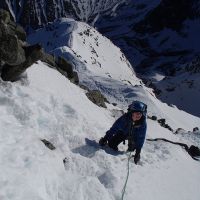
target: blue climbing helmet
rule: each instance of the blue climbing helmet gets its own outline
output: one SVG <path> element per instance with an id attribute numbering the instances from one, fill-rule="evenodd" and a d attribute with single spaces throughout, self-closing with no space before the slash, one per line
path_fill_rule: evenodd
<path id="1" fill-rule="evenodd" d="M 128 111 L 131 112 L 140 112 L 145 116 L 146 116 L 147 110 L 147 105 L 142 102 L 138 101 L 133 101 L 128 107 Z"/>

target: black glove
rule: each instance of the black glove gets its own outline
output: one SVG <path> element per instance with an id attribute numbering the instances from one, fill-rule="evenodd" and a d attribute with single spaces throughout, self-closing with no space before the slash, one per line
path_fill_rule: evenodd
<path id="1" fill-rule="evenodd" d="M 137 164 L 139 162 L 140 158 L 140 154 L 141 150 L 137 150 L 136 148 L 136 152 L 134 158 L 134 163 Z"/>
<path id="2" fill-rule="evenodd" d="M 101 146 L 105 146 L 107 143 L 107 139 L 104 137 L 102 137 L 99 141 L 99 145 Z"/>

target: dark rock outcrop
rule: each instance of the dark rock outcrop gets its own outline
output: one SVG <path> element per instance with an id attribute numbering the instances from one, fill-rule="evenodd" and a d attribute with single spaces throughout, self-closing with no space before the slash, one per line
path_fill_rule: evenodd
<path id="1" fill-rule="evenodd" d="M 193 132 L 199 131 L 199 129 L 200 128 L 197 127 L 193 128 Z"/>
<path id="2" fill-rule="evenodd" d="M 10 17 L 9 12 L 6 11 L 2 9 L 0 9 L 0 20 L 7 24 L 8 23 L 11 21 Z"/>
<path id="3" fill-rule="evenodd" d="M 6 29 L 3 29 L 6 27 L 2 24 L 0 24 L 1 33 L 0 34 L 0 59 L 4 61 L 6 63 L 10 65 L 16 65 L 20 64 L 24 62 L 26 58 L 25 57 L 25 53 L 20 42 L 16 36 L 15 35 L 11 35 L 7 33 Z"/>
<path id="4" fill-rule="evenodd" d="M 40 44 L 31 45 L 31 46 L 26 43 L 26 34 L 22 27 L 11 21 L 9 13 L 7 11 L 0 9 L 0 66 L 1 78 L 5 81 L 15 81 L 19 79 L 21 74 L 29 67 L 34 63 L 39 60 L 48 63 L 50 67 L 56 68 L 59 72 L 66 76 L 72 83 L 78 84 L 79 82 L 78 73 L 73 70 L 73 66 L 69 63 L 64 58 L 60 57 L 55 58 L 55 57 L 51 55 L 44 52 Z"/>
<path id="5" fill-rule="evenodd" d="M 87 91 L 86 95 L 88 98 L 89 99 L 95 104 L 101 107 L 107 108 L 105 102 L 109 103 L 108 102 L 108 100 L 102 95 L 100 91 L 96 90 L 93 90 L 88 92 Z"/>
<path id="6" fill-rule="evenodd" d="M 8 11 L 0 10 L 0 60 L 4 61 L 6 64 L 11 65 L 17 65 L 23 63 L 25 60 L 25 53 L 22 47 L 22 43 L 17 37 L 17 35 L 14 30 L 10 25 L 10 19 Z"/>
<path id="7" fill-rule="evenodd" d="M 53 55 L 46 53 L 44 53 L 42 59 L 41 57 L 41 61 L 42 61 L 48 64 L 50 68 L 51 67 L 56 68 L 58 71 L 66 77 L 73 83 L 77 85 L 79 84 L 79 79 L 78 74 L 77 72 L 73 70 L 73 68 L 72 64 L 67 61 L 67 60 L 62 57 L 54 57 Z"/>
<path id="8" fill-rule="evenodd" d="M 181 128 L 177 128 L 177 129 L 174 133 L 174 134 L 178 134 L 184 132 L 185 130 Z"/>
<path id="9" fill-rule="evenodd" d="M 200 149 L 197 147 L 193 145 L 192 144 L 189 148 L 189 151 L 188 151 L 191 156 L 194 157 L 200 156 Z"/>
<path id="10" fill-rule="evenodd" d="M 162 125 L 164 125 L 166 121 L 164 118 L 162 118 L 158 120 L 158 123 Z"/>
<path id="11" fill-rule="evenodd" d="M 9 27 L 9 34 L 13 34 L 13 35 L 15 34 L 18 38 L 18 39 L 22 41 L 26 41 L 26 33 L 23 28 L 23 27 L 11 21 L 7 24 L 9 25 L 8 29 Z"/>
<path id="12" fill-rule="evenodd" d="M 155 121 L 157 120 L 157 117 L 156 116 L 152 116 L 151 119 Z"/>
<path id="13" fill-rule="evenodd" d="M 55 61 L 55 63 L 57 67 L 58 71 L 59 71 L 64 75 L 72 82 L 76 84 L 80 83 L 79 82 L 78 73 L 73 70 L 73 66 L 65 59 L 61 57 L 57 57 Z"/>
<path id="14" fill-rule="evenodd" d="M 8 12 L 3 10 L 0 10 L 0 50 L 1 72 L 1 78 L 5 81 L 16 81 L 23 72 L 36 61 L 42 58 L 43 54 L 43 51 L 40 45 L 36 44 L 37 45 L 30 46 L 25 42 L 26 38 L 26 34 L 22 27 L 19 26 L 10 20 L 10 17 Z"/>
<path id="15" fill-rule="evenodd" d="M 46 63 L 46 65 L 47 63 L 49 67 L 56 68 L 57 64 L 56 66 L 55 57 L 52 55 L 44 52 L 44 54 L 41 60 L 42 61 Z"/>
<path id="16" fill-rule="evenodd" d="M 43 51 L 40 45 L 36 45 L 24 47 L 25 54 L 26 56 L 26 60 L 20 64 L 12 66 L 14 65 L 5 64 L 2 69 L 1 76 L 4 81 L 16 81 L 24 71 L 34 63 L 42 58 L 43 54 Z"/>
<path id="17" fill-rule="evenodd" d="M 52 143 L 45 139 L 41 139 L 41 140 L 44 144 L 45 146 L 51 150 L 55 150 L 56 149 L 54 145 Z"/>
<path id="18" fill-rule="evenodd" d="M 166 119 L 162 118 L 157 120 L 160 125 L 161 126 L 171 131 L 172 133 L 173 131 L 173 129 L 167 124 L 166 123 Z"/>

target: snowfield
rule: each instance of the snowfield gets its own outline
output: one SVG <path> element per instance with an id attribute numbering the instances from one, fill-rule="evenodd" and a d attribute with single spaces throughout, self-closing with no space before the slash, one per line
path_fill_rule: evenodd
<path id="1" fill-rule="evenodd" d="M 112 115 L 112 106 L 108 105 L 108 109 L 98 107 L 86 98 L 85 91 L 73 84 L 58 72 L 39 61 L 27 70 L 27 80 L 14 83 L 0 81 L 0 156 L 0 200 L 95 200 L 112 200 L 121 199 L 122 192 L 127 172 L 127 154 L 117 154 L 108 150 L 99 149 L 97 145 L 93 145 L 93 140 L 98 140 L 112 124 L 115 120 Z M 146 142 L 142 151 L 140 165 L 135 165 L 132 159 L 130 163 L 130 174 L 124 199 L 151 200 L 199 200 L 200 178 L 200 163 L 192 159 L 182 147 L 160 141 L 158 142 Z M 169 119 L 173 117 L 173 128 L 183 127 L 190 130 L 199 124 L 199 119 L 184 112 L 160 102 L 157 109 L 157 114 L 162 116 L 162 112 L 170 113 Z M 163 128 L 155 121 L 148 120 L 147 138 L 163 137 L 175 141 L 179 141 L 180 137 Z M 57 148 L 53 151 L 48 149 L 40 140 L 45 139 L 49 141 Z M 146 98 L 149 104 L 149 113 L 153 112 L 151 104 L 159 102 L 153 96 L 152 99 Z M 120 145 L 120 150 L 126 150 L 127 146 Z M 128 105 L 124 100 L 124 108 Z M 180 138 L 186 143 L 186 139 Z"/>
<path id="2" fill-rule="evenodd" d="M 159 97 L 163 102 L 171 102 L 178 107 L 178 108 L 183 109 L 190 113 L 194 113 L 192 114 L 199 117 L 200 109 L 198 105 L 198 100 L 200 96 L 200 92 L 199 87 L 200 89 L 199 78 L 199 73 L 196 73 L 184 72 L 177 76 L 175 77 L 171 77 L 167 79 L 169 80 L 161 81 L 156 83 L 157 88 L 161 90 L 162 91 Z"/>
<path id="3" fill-rule="evenodd" d="M 87 86 L 90 90 L 98 90 L 102 92 L 111 103 L 117 103 L 120 108 L 127 109 L 127 105 L 131 103 L 134 100 L 139 100 L 144 102 L 148 105 L 149 111 L 149 115 L 155 115 L 159 118 L 165 118 L 167 123 L 175 130 L 178 128 L 182 128 L 190 132 L 192 129 L 200 124 L 200 119 L 189 114 L 176 108 L 175 106 L 169 106 L 159 101 L 151 88 L 147 88 L 136 75 L 131 65 L 119 48 L 115 46 L 112 42 L 86 23 L 80 22 L 67 18 L 57 20 L 53 23 L 49 23 L 45 28 L 40 29 L 28 37 L 30 44 L 41 43 L 45 50 L 56 56 L 61 56 L 67 59 L 74 67 L 74 68 L 78 73 L 80 84 Z M 185 120 L 189 118 L 191 120 Z"/>

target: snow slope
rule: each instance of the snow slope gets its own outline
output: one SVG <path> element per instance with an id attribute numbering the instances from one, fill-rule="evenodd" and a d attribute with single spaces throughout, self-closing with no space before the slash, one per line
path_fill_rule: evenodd
<path id="1" fill-rule="evenodd" d="M 165 102 L 170 102 L 175 105 L 180 109 L 184 109 L 185 110 L 189 113 L 193 113 L 193 115 L 200 116 L 200 109 L 198 105 L 200 94 L 199 87 L 200 89 L 199 80 L 199 73 L 194 74 L 196 73 L 183 72 L 175 77 L 169 77 L 166 79 L 156 83 L 156 87 L 162 91 L 159 96 L 159 100 L 160 99 Z"/>
<path id="2" fill-rule="evenodd" d="M 27 199 L 32 200 L 88 200 L 92 199 L 107 200 L 121 199 L 121 192 L 124 184 L 127 171 L 127 155 L 115 155 L 111 150 L 107 153 L 103 150 L 87 144 L 84 139 L 93 140 L 98 140 L 112 124 L 114 120 L 110 111 L 103 108 L 98 107 L 87 99 L 84 91 L 72 83 L 55 70 L 48 67 L 44 64 L 39 62 L 27 70 L 27 81 L 13 83 L 0 81 L 0 128 L 0 164 L 1 168 L 0 173 L 0 200 L 23 200 Z M 161 142 L 146 142 L 142 154 L 140 165 L 135 165 L 131 159 L 130 165 L 130 174 L 124 199 L 151 200 L 165 200 L 169 199 L 178 200 L 199 199 L 200 177 L 200 167 L 199 162 L 193 160 L 184 150 L 177 146 Z M 148 120 L 148 138 L 163 137 L 179 142 L 179 138 L 167 130 L 161 127 L 155 122 Z M 39 139 L 48 139 L 57 149 L 53 151 L 49 150 Z M 186 120 L 190 120 L 190 114 L 187 117 L 179 116 L 183 122 L 182 127 Z M 120 150 L 127 149 L 122 144 Z M 174 109 L 174 116 L 177 110 Z"/>
<path id="3" fill-rule="evenodd" d="M 200 111 L 198 107 L 197 99 L 199 98 L 199 83 L 196 84 L 196 76 L 184 74 L 186 78 L 180 77 L 179 74 L 179 70 L 184 68 L 184 65 L 194 60 L 196 56 L 200 55 L 200 40 L 198 35 L 200 30 L 200 18 L 199 14 L 200 6 L 199 0 L 187 0 L 181 1 L 165 0 L 143 0 L 137 1 L 131 0 L 127 0 L 126 3 L 117 8 L 114 15 L 101 16 L 96 22 L 94 26 L 98 29 L 97 30 L 107 37 L 117 46 L 121 49 L 136 71 L 145 79 L 151 81 L 152 77 L 151 74 L 161 74 L 167 78 L 162 80 L 162 82 L 154 82 L 156 87 L 164 93 L 156 97 L 169 104 L 174 104 L 179 108 L 191 114 L 200 117 Z M 190 82 L 194 82 L 195 87 L 190 90 L 184 82 L 184 78 Z M 165 90 L 167 84 L 170 88 L 177 87 L 176 91 L 172 92 Z"/>
<path id="4" fill-rule="evenodd" d="M 190 121 L 182 119 L 188 119 L 189 114 L 178 109 L 167 105 L 160 102 L 155 96 L 152 89 L 146 87 L 139 78 L 137 78 L 130 64 L 119 48 L 112 44 L 113 43 L 87 24 L 70 19 L 62 19 L 49 25 L 42 29 L 40 29 L 33 34 L 29 36 L 29 42 L 33 44 L 40 42 L 47 51 L 55 55 L 65 57 L 74 67 L 74 68 L 78 73 L 81 84 L 86 86 L 91 89 L 96 89 L 101 91 L 111 103 L 117 103 L 119 107 L 126 109 L 128 104 L 137 99 L 146 103 L 149 108 L 149 115 L 155 115 L 159 118 L 166 118 L 166 120 L 173 129 L 182 128 L 189 131 L 200 124 L 200 119 L 191 115 L 190 116 Z"/>
<path id="5" fill-rule="evenodd" d="M 61 55 L 70 53 L 77 58 L 76 59 L 83 64 L 86 69 L 94 75 L 108 78 L 112 78 L 116 80 L 125 81 L 129 81 L 133 84 L 139 84 L 139 80 L 135 77 L 135 73 L 132 68 L 130 64 L 118 47 L 114 46 L 110 40 L 103 36 L 99 33 L 93 28 L 85 23 L 76 21 L 72 19 L 63 18 L 54 23 L 50 24 L 43 29 L 39 29 L 35 34 L 30 35 L 28 39 L 30 43 L 35 43 L 39 42 L 42 44 L 46 51 L 53 53 L 57 55 L 59 50 Z M 84 69 L 75 68 L 78 70 L 85 70 Z"/>

